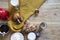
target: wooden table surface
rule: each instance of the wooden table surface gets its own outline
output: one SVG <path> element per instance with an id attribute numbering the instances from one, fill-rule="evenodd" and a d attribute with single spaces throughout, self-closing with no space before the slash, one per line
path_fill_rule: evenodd
<path id="1" fill-rule="evenodd" d="M 40 10 L 40 12 L 38 16 L 36 17 L 34 17 L 34 14 L 29 20 L 32 22 L 30 23 L 36 24 L 40 24 L 41 22 L 45 22 L 47 24 L 47 28 L 41 32 L 41 36 L 37 39 L 40 40 L 60 40 L 60 0 L 47 0 L 41 7 L 39 10 Z M 5 40 L 10 40 L 10 37 L 12 33 L 13 32 L 9 31 L 11 32 L 6 35 L 5 36 Z M 0 5 L 1 7 L 1 3 L 0 1 Z M 5 7 L 4 5 L 3 7 Z M 1 34 L 0 37 L 1 38 Z M 4 4 L 5 6 L 5 3 Z M 0 39 L 1 40 L 3 39 Z"/>

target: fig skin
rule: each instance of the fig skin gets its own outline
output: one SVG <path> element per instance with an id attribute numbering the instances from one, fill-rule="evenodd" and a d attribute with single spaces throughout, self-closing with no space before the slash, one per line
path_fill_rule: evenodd
<path id="1" fill-rule="evenodd" d="M 22 18 L 20 17 L 19 13 L 15 13 L 12 17 L 12 20 L 17 23 L 20 24 L 22 22 Z"/>
<path id="2" fill-rule="evenodd" d="M 22 30 L 27 33 L 36 31 L 37 27 L 37 26 L 28 22 L 26 23 L 28 24 L 25 24 Z"/>
<path id="3" fill-rule="evenodd" d="M 17 20 L 16 19 L 20 18 L 20 17 L 19 13 L 15 13 L 13 16 L 13 20 Z"/>
<path id="4" fill-rule="evenodd" d="M 39 10 L 37 8 L 35 11 L 35 14 L 38 14 L 39 12 Z"/>

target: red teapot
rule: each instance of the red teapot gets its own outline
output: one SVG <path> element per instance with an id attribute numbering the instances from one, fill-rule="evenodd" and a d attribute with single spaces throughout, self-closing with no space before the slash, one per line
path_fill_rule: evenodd
<path id="1" fill-rule="evenodd" d="M 6 10 L 2 8 L 0 8 L 0 20 L 9 20 L 9 12 Z"/>

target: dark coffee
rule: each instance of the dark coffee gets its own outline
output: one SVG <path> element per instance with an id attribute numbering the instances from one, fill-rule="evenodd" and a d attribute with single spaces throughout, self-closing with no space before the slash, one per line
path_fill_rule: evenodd
<path id="1" fill-rule="evenodd" d="M 9 29 L 8 25 L 4 24 L 2 26 L 1 24 L 0 31 L 1 32 L 5 32 L 6 34 L 9 30 Z"/>

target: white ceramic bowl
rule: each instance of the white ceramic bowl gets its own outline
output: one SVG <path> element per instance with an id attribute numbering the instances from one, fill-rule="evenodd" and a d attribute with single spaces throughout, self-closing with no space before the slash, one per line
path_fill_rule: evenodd
<path id="1" fill-rule="evenodd" d="M 11 40 L 24 40 L 24 37 L 22 33 L 17 32 L 11 35 Z"/>

